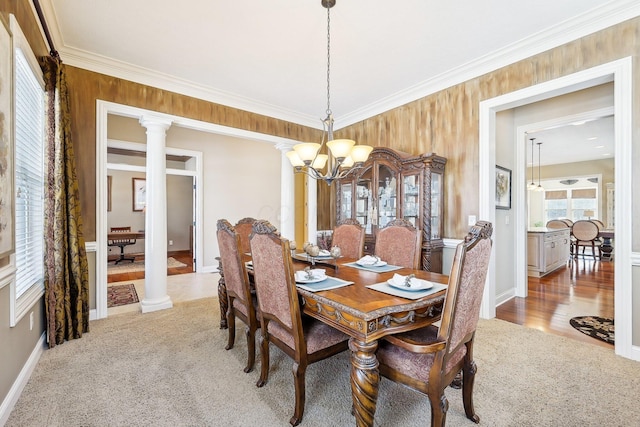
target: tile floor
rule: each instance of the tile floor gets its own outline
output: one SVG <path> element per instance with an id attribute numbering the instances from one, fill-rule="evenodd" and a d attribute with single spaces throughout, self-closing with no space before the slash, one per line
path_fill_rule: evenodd
<path id="1" fill-rule="evenodd" d="M 188 273 L 176 275 L 167 276 L 167 293 L 170 297 L 173 303 L 187 301 L 207 297 L 217 296 L 218 281 L 220 277 L 218 273 Z M 139 303 L 108 308 L 108 316 L 129 312 L 141 312 Z M 138 279 L 120 282 L 108 283 L 109 286 L 120 284 L 134 283 L 140 302 L 144 299 L 144 285 L 145 279 Z"/>

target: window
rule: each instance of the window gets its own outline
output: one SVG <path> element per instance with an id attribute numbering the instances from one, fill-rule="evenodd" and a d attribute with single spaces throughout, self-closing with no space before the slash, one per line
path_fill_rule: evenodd
<path id="1" fill-rule="evenodd" d="M 545 183 L 545 188 L 552 187 L 544 192 L 544 200 L 545 222 L 554 219 L 568 218 L 574 221 L 599 217 L 598 212 L 599 201 L 597 184 L 593 183 L 589 185 L 592 188 L 584 188 L 585 183 L 581 188 L 570 188 L 562 190 L 557 189 L 553 189 L 553 183 Z"/>
<path id="2" fill-rule="evenodd" d="M 15 156 L 15 256 L 16 271 L 15 282 L 11 300 L 11 325 L 14 326 L 35 303 L 42 297 L 44 290 L 43 280 L 44 276 L 43 253 L 44 222 L 43 197 L 45 175 L 44 166 L 44 126 L 45 112 L 44 83 L 41 71 L 35 58 L 14 19 L 11 21 L 14 37 L 14 48 Z"/>

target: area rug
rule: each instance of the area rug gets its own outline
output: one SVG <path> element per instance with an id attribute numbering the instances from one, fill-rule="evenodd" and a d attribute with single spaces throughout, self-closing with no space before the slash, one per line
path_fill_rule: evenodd
<path id="1" fill-rule="evenodd" d="M 108 263 L 108 274 L 117 274 L 134 272 L 145 271 L 145 264 L 144 259 L 140 261 L 130 262 L 122 262 L 116 265 L 113 261 Z M 167 258 L 167 268 L 179 268 L 188 266 L 172 257 Z"/>
<path id="2" fill-rule="evenodd" d="M 109 286 L 107 289 L 107 304 L 108 308 L 113 307 L 131 304 L 139 302 L 139 300 L 134 284 L 126 284 L 124 285 L 119 285 Z"/>
<path id="3" fill-rule="evenodd" d="M 611 344 L 614 344 L 614 320 L 610 318 L 606 318 L 595 316 L 583 316 L 579 317 L 570 318 L 570 324 L 579 331 L 587 335 Z"/>

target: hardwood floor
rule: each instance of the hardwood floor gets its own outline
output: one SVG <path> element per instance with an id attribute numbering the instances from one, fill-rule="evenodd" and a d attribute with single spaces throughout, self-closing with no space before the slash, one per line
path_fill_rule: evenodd
<path id="1" fill-rule="evenodd" d="M 190 251 L 176 251 L 174 252 L 169 252 L 167 256 L 172 257 L 186 265 L 185 267 L 175 268 L 168 268 L 167 273 L 169 275 L 173 275 L 189 273 L 193 273 L 193 261 Z M 138 271 L 140 272 L 135 272 L 115 274 L 109 274 L 107 277 L 107 283 L 127 281 L 141 279 L 145 277 L 144 271 Z M 136 261 L 144 260 L 144 254 L 139 254 L 134 257 Z"/>
<path id="2" fill-rule="evenodd" d="M 528 277 L 528 298 L 515 297 L 496 308 L 496 317 L 509 322 L 541 330 L 547 333 L 554 334 L 614 349 L 612 345 L 588 336 L 574 329 L 569 322 L 572 317 L 589 315 L 614 318 L 614 262 L 579 258 L 568 261 L 567 266 L 540 278 Z"/>

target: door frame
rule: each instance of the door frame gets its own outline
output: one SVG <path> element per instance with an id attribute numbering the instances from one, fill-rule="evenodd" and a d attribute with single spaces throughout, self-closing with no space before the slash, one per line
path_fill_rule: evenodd
<path id="1" fill-rule="evenodd" d="M 631 238 L 632 230 L 631 215 L 621 215 L 622 212 L 632 212 L 632 134 L 633 128 L 632 105 L 633 91 L 632 56 L 621 59 L 480 102 L 479 111 L 479 217 L 495 223 L 495 196 L 494 173 L 496 157 L 496 113 L 502 111 L 605 83 L 614 81 L 615 176 L 615 208 L 616 216 L 615 227 L 616 239 L 615 288 L 614 293 L 615 305 L 616 331 L 615 354 L 640 361 L 640 349 L 632 346 L 632 243 Z M 525 187 L 515 185 L 513 189 L 515 205 L 515 262 L 518 269 L 526 268 L 526 227 L 524 210 L 525 202 Z M 495 318 L 496 308 L 495 281 L 496 275 L 495 254 L 491 259 L 480 315 L 484 318 Z M 515 163 L 515 176 L 523 174 L 524 164 Z M 500 245 L 500 235 L 495 235 L 494 241 Z M 519 274 L 515 281 L 522 281 Z"/>

